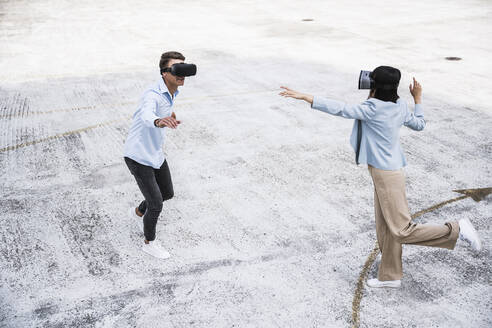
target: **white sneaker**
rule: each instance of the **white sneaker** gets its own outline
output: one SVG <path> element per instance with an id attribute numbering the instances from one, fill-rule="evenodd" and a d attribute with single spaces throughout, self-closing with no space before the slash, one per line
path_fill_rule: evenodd
<path id="1" fill-rule="evenodd" d="M 472 249 L 477 250 L 475 251 L 480 251 L 482 248 L 481 242 L 477 232 L 471 223 L 469 219 L 465 218 L 467 219 L 463 219 L 459 220 L 459 225 L 460 229 L 459 234 L 459 239 L 463 240 L 469 243 Z"/>
<path id="2" fill-rule="evenodd" d="M 158 241 L 154 240 L 155 241 L 149 241 L 149 243 L 142 246 L 142 250 L 148 254 L 157 258 L 161 259 L 165 259 L 170 258 L 170 256 L 169 252 L 164 249 L 160 244 Z"/>
<path id="3" fill-rule="evenodd" d="M 375 288 L 399 288 L 401 285 L 401 280 L 381 281 L 380 281 L 376 278 L 372 279 L 368 279 L 366 283 L 368 287 Z"/>
<path id="4" fill-rule="evenodd" d="M 136 223 L 138 227 L 139 231 L 141 231 L 143 234 L 144 232 L 143 217 L 140 217 L 140 216 L 136 214 L 136 208 L 133 207 L 129 209 L 130 216 Z"/>

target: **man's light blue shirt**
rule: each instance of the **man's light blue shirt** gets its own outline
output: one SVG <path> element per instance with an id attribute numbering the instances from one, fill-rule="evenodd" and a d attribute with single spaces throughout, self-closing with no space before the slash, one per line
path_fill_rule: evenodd
<path id="1" fill-rule="evenodd" d="M 162 77 L 157 82 L 152 85 L 146 90 L 141 98 L 137 109 L 133 116 L 133 120 L 124 147 L 124 155 L 143 165 L 150 166 L 157 169 L 161 167 L 165 159 L 163 148 L 165 138 L 166 128 L 159 128 L 154 125 L 154 121 L 157 119 L 171 116 L 174 99 L 178 94 L 177 90 L 172 97 Z"/>
<path id="2" fill-rule="evenodd" d="M 357 137 L 358 127 L 357 120 L 361 120 L 362 134 L 359 156 L 359 163 L 364 164 L 368 164 L 376 168 L 384 170 L 398 170 L 406 165 L 406 160 L 399 141 L 399 131 L 401 126 L 405 125 L 413 130 L 420 131 L 424 129 L 425 125 L 422 106 L 419 104 L 415 105 L 415 112 L 411 111 L 405 102 L 398 99 L 397 103 L 387 102 L 374 98 L 370 98 L 361 104 L 351 105 L 338 101 L 316 96 L 313 99 L 312 108 L 334 115 L 350 119 L 355 119 L 350 140 L 350 142 L 355 152 L 357 145 Z"/>

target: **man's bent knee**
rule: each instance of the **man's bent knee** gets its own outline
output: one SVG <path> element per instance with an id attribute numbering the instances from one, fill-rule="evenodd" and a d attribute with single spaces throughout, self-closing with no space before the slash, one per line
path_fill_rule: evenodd
<path id="1" fill-rule="evenodd" d="M 147 211 L 151 211 L 150 212 L 159 214 L 162 210 L 163 206 L 162 201 L 162 199 L 158 199 L 160 200 L 149 202 L 147 204 Z"/>
<path id="2" fill-rule="evenodd" d="M 174 193 L 175 192 L 171 191 L 167 193 L 161 196 L 163 196 L 163 201 L 166 201 L 172 199 L 174 197 Z"/>

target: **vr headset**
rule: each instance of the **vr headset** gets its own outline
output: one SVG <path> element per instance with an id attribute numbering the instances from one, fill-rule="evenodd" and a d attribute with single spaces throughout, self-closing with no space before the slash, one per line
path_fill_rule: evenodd
<path id="1" fill-rule="evenodd" d="M 175 64 L 174 64 L 170 67 L 161 69 L 161 74 L 164 72 L 170 72 L 172 75 L 181 77 L 185 77 L 192 76 L 196 75 L 197 68 L 195 64 L 177 63 Z"/>
<path id="2" fill-rule="evenodd" d="M 361 70 L 359 77 L 358 89 L 378 89 L 391 90 L 398 89 L 399 82 L 401 74 L 399 70 L 386 66 L 381 66 L 372 71 L 367 71 Z"/>

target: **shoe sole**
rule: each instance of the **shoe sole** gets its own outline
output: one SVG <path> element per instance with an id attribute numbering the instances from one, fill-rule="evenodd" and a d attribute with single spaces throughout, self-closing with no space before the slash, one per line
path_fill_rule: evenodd
<path id="1" fill-rule="evenodd" d="M 170 254 L 167 255 L 163 257 L 161 256 L 157 256 L 149 252 L 144 249 L 142 249 L 143 252 L 155 258 L 161 259 L 165 260 L 163 259 L 168 259 L 170 258 Z"/>
<path id="2" fill-rule="evenodd" d="M 477 239 L 477 247 L 474 247 L 472 246 L 473 249 L 477 251 L 481 251 L 482 249 L 481 241 L 477 231 L 476 230 L 471 222 L 468 218 L 464 219 L 464 221 L 468 224 L 472 234 L 472 236 L 476 241 Z"/>
<path id="3" fill-rule="evenodd" d="M 400 285 L 388 284 L 382 284 L 378 286 L 370 286 L 370 285 L 366 283 L 366 286 L 370 288 L 376 288 L 374 289 L 381 288 L 391 288 L 396 289 L 401 287 L 401 283 Z"/>
<path id="4" fill-rule="evenodd" d="M 144 234 L 143 223 L 143 217 L 138 216 L 135 211 L 135 208 L 130 208 L 129 213 L 130 211 L 130 215 L 132 218 L 132 220 L 136 220 L 138 227 L 138 231 Z M 138 220 L 142 220 L 142 223 L 139 223 Z"/>

